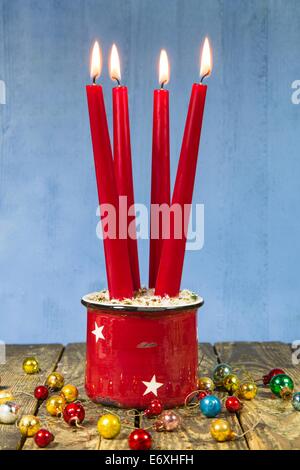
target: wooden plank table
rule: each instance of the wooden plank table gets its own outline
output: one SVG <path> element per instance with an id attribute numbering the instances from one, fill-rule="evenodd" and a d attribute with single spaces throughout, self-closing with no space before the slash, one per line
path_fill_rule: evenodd
<path id="1" fill-rule="evenodd" d="M 128 449 L 128 437 L 131 427 L 137 426 L 149 428 L 153 422 L 123 410 L 110 408 L 110 411 L 118 414 L 125 425 L 117 438 L 112 440 L 102 439 L 97 432 L 96 425 L 99 416 L 104 413 L 104 408 L 91 402 L 84 393 L 85 344 L 70 344 L 65 347 L 58 344 L 50 345 L 8 345 L 6 351 L 7 359 L 5 364 L 0 366 L 1 390 L 10 389 L 23 410 L 21 414 L 35 414 L 40 417 L 44 427 L 48 427 L 55 436 L 55 440 L 46 450 L 76 449 L 93 450 L 121 450 Z M 221 414 L 229 419 L 236 434 L 241 435 L 258 423 L 255 428 L 238 439 L 224 443 L 216 443 L 209 434 L 210 420 L 201 415 L 198 410 L 188 411 L 182 407 L 176 410 L 182 417 L 182 425 L 180 430 L 174 432 L 152 433 L 154 449 L 169 450 L 215 450 L 300 449 L 300 413 L 294 410 L 290 403 L 273 397 L 269 389 L 259 386 L 259 392 L 254 401 L 246 402 L 242 412 L 229 416 L 225 413 Z M 283 368 L 294 380 L 296 390 L 300 390 L 300 365 L 292 365 L 292 350 L 289 344 L 271 342 L 267 343 L 238 343 L 199 344 L 199 375 L 210 375 L 213 368 L 217 363 L 226 362 L 239 369 L 242 365 L 255 380 L 274 367 Z M 86 411 L 86 417 L 83 428 L 70 428 L 62 419 L 48 417 L 43 403 L 40 407 L 32 395 L 36 385 L 44 383 L 48 374 L 55 370 L 62 372 L 66 382 L 77 386 Z M 21 438 L 19 431 L 15 425 L 0 425 L 0 449 L 39 450 L 32 439 Z M 26 375 L 22 369 L 22 362 L 25 356 L 34 356 L 38 359 L 42 369 L 38 375 Z"/>

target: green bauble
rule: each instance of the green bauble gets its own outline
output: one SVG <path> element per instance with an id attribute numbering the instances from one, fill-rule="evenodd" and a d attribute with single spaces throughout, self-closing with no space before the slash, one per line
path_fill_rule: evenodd
<path id="1" fill-rule="evenodd" d="M 232 369 L 231 368 L 228 364 L 224 363 L 221 363 L 216 366 L 213 371 L 213 380 L 216 386 L 222 386 L 225 378 L 230 374 L 232 373 Z"/>
<path id="2" fill-rule="evenodd" d="M 271 390 L 275 395 L 285 399 L 287 399 L 291 398 L 294 387 L 294 385 L 293 381 L 288 375 L 284 374 L 278 374 L 271 379 L 270 384 L 270 388 Z"/>

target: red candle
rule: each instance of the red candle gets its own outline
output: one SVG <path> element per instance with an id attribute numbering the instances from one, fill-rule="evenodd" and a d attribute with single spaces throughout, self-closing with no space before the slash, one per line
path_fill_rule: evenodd
<path id="1" fill-rule="evenodd" d="M 157 205 L 165 204 L 170 205 L 170 148 L 169 125 L 169 91 L 163 88 L 165 84 L 169 82 L 169 67 L 167 54 L 165 50 L 162 50 L 160 55 L 159 74 L 160 89 L 154 91 L 153 124 L 152 153 L 152 169 L 151 192 L 150 237 L 149 283 L 150 288 L 155 287 L 156 280 L 159 267 L 163 240 L 162 227 L 162 219 L 161 212 L 159 219 L 157 216 Z"/>
<path id="2" fill-rule="evenodd" d="M 119 196 L 127 196 L 127 206 L 125 209 L 132 207 L 134 204 L 134 195 L 132 169 L 131 150 L 128 93 L 127 87 L 120 85 L 121 75 L 119 58 L 117 48 L 113 45 L 111 54 L 110 69 L 110 73 L 111 79 L 118 81 L 118 86 L 114 88 L 112 92 L 113 98 L 113 126 L 114 148 L 114 165 L 118 192 Z M 138 252 L 136 236 L 135 215 L 129 215 L 127 209 L 126 213 L 122 214 L 125 218 L 125 236 L 127 240 L 129 259 L 134 290 L 140 289 L 140 280 Z M 130 226 L 130 233 L 127 232 Z"/>
<path id="3" fill-rule="evenodd" d="M 91 72 L 94 84 L 86 86 L 87 96 L 90 120 L 91 134 L 93 147 L 99 202 L 101 204 L 109 204 L 116 209 L 116 236 L 111 238 L 104 237 L 104 247 L 108 287 L 111 298 L 116 298 L 121 299 L 133 296 L 133 288 L 126 240 L 119 238 L 118 228 L 119 204 L 117 189 L 115 178 L 111 147 L 103 96 L 102 87 L 94 83 L 101 73 L 101 57 L 98 43 L 96 42 L 93 50 Z"/>
<path id="4" fill-rule="evenodd" d="M 189 217 L 184 218 L 184 205 L 191 205 L 196 171 L 201 130 L 206 96 L 207 86 L 201 83 L 193 85 L 190 100 L 186 122 L 176 178 L 172 200 L 172 205 L 179 204 L 182 210 L 181 227 L 176 226 L 174 218 L 171 213 L 170 238 L 164 241 L 155 291 L 156 295 L 162 295 L 177 296 L 179 292 L 180 288 L 185 251 L 187 229 Z M 211 72 L 211 63 L 209 45 L 207 38 L 204 43 L 201 64 L 201 80 Z M 179 228 L 182 232 L 181 236 L 177 239 L 176 234 Z"/>

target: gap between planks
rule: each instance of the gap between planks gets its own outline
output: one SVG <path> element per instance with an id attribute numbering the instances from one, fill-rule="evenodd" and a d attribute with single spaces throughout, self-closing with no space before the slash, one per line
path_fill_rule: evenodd
<path id="1" fill-rule="evenodd" d="M 48 374 L 52 372 L 55 365 L 61 356 L 63 346 L 59 344 L 43 345 L 35 344 L 37 345 L 7 345 L 6 350 L 6 363 L 0 366 L 1 386 L 1 390 L 11 390 L 21 408 L 21 414 L 36 414 L 38 409 L 37 401 L 33 395 L 34 388 L 38 385 L 45 382 Z M 12 450 L 21 449 L 25 440 L 22 437 L 17 427 L 9 425 L 0 425 L 0 446 L 1 450 Z M 23 359 L 27 356 L 35 356 L 39 361 L 41 369 L 40 374 L 26 375 L 22 368 Z"/>
<path id="2" fill-rule="evenodd" d="M 259 424 L 253 430 L 245 435 L 248 445 L 251 450 L 292 450 L 300 449 L 300 438 L 299 434 L 300 422 L 300 413 L 294 410 L 290 401 L 285 401 L 272 395 L 271 390 L 267 387 L 259 386 L 257 396 L 253 401 L 245 402 L 245 407 L 239 415 L 239 419 L 244 432 L 251 428 L 259 420 Z M 300 382 L 300 368 L 299 364 L 293 364 L 292 357 L 292 350 L 290 345 L 278 342 L 269 342 L 265 343 L 253 342 L 249 343 L 245 342 L 237 342 L 233 343 L 219 343 L 215 345 L 217 351 L 222 361 L 227 362 L 234 366 L 238 366 L 243 365 L 250 374 L 252 374 L 254 380 L 261 377 L 274 367 L 279 367 L 284 369 L 286 373 L 293 378 L 295 385 L 295 390 L 299 390 Z"/>

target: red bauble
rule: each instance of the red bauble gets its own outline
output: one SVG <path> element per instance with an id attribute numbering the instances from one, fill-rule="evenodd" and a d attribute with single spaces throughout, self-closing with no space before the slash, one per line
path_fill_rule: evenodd
<path id="1" fill-rule="evenodd" d="M 35 398 L 39 400 L 44 400 L 48 398 L 49 392 L 48 388 L 46 386 L 42 385 L 35 387 L 34 394 Z"/>
<path id="2" fill-rule="evenodd" d="M 268 385 L 272 378 L 277 375 L 280 374 L 285 374 L 285 371 L 279 368 L 274 368 L 270 370 L 268 374 L 264 375 L 262 379 L 263 379 L 263 381 L 264 385 Z"/>
<path id="3" fill-rule="evenodd" d="M 205 397 L 210 394 L 212 393 L 209 391 L 201 390 L 197 395 L 197 399 L 200 401 Z"/>
<path id="4" fill-rule="evenodd" d="M 85 416 L 85 411 L 83 407 L 80 403 L 70 403 L 64 408 L 63 415 L 65 421 L 70 425 L 74 425 L 79 424 L 84 420 Z"/>
<path id="5" fill-rule="evenodd" d="M 158 416 L 163 411 L 163 407 L 162 402 L 158 399 L 152 399 L 150 403 L 146 409 L 144 413 L 147 418 Z"/>
<path id="6" fill-rule="evenodd" d="M 147 450 L 151 448 L 152 443 L 152 439 L 150 433 L 142 429 L 134 429 L 136 430 L 132 431 L 129 437 L 128 441 L 130 449 L 135 450 Z"/>
<path id="7" fill-rule="evenodd" d="M 233 413 L 241 410 L 242 406 L 243 406 L 239 399 L 235 396 L 229 396 L 226 400 L 225 405 L 227 410 L 231 413 Z"/>
<path id="8" fill-rule="evenodd" d="M 48 446 L 54 439 L 54 437 L 52 433 L 46 429 L 41 429 L 35 434 L 34 438 L 35 442 L 36 443 L 38 447 L 43 448 Z"/>

